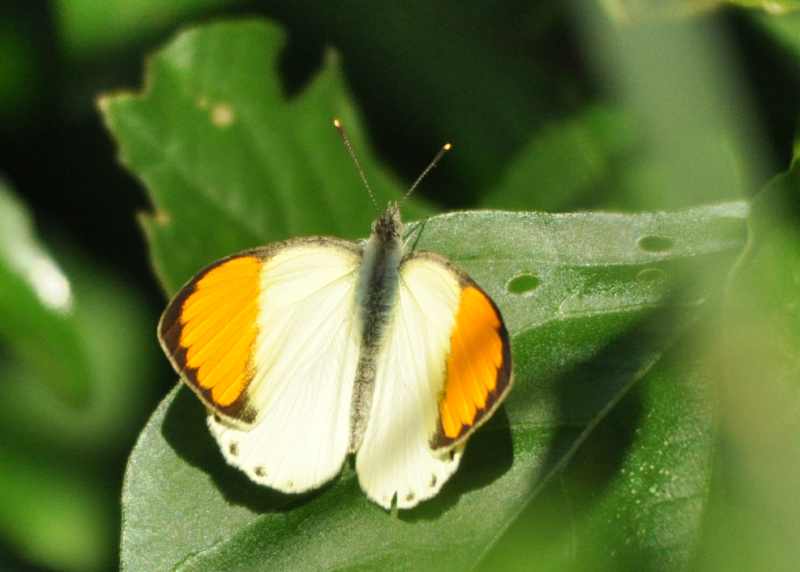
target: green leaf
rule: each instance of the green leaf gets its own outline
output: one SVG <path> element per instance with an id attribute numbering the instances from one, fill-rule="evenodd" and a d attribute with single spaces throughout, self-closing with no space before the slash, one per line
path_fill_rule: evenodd
<path id="1" fill-rule="evenodd" d="M 146 349 L 155 350 L 147 319 L 142 313 L 142 301 L 116 279 L 71 250 L 65 241 L 58 241 L 58 263 L 34 235 L 30 215 L 5 185 L 0 184 L 0 316 L 0 341 L 6 353 L 0 355 L 0 368 L 6 400 L 14 405 L 0 419 L 0 431 L 33 442 L 57 443 L 73 450 L 90 451 L 114 445 L 127 429 L 125 421 L 139 414 L 135 405 L 147 399 L 142 388 L 148 386 L 152 365 Z M 124 330 L 124 339 L 118 333 Z"/>
<path id="2" fill-rule="evenodd" d="M 800 13 L 795 13 L 786 15 L 779 17 L 772 17 L 768 15 L 754 15 L 753 20 L 760 25 L 783 47 L 796 58 L 800 58 Z"/>
<path id="3" fill-rule="evenodd" d="M 65 240 L 53 240 L 51 249 L 45 249 L 34 232 L 30 215 L 5 185 L 0 185 L 0 316 L 0 381 L 6 406 L 0 420 L 0 535 L 3 543 L 32 562 L 60 570 L 81 571 L 106 569 L 113 561 L 115 498 L 98 474 L 107 475 L 109 459 L 117 456 L 121 441 L 129 439 L 132 421 L 141 417 L 148 390 L 152 387 L 152 356 L 155 350 L 150 321 L 142 312 L 142 302 L 113 277 L 72 250 Z"/>
<path id="4" fill-rule="evenodd" d="M 57 372 L 42 370 L 41 364 L 17 359 L 5 360 L 0 355 L 0 377 L 3 381 L 5 396 L 15 407 L 7 409 L 0 419 L 0 431 L 19 444 L 31 444 L 94 457 L 101 451 L 113 450 L 131 437 L 132 423 L 142 418 L 149 395 L 157 379 L 154 375 L 158 346 L 153 334 L 153 324 L 158 316 L 148 313 L 145 303 L 127 284 L 67 246 L 67 241 L 61 240 L 58 245 L 58 259 L 69 279 L 73 300 L 70 318 L 70 334 L 80 340 L 81 359 L 86 362 L 86 372 L 81 381 L 86 384 L 87 399 L 81 408 L 67 407 L 47 386 L 61 381 L 53 377 Z M 51 359 L 67 359 L 67 346 L 63 346 L 50 355 Z M 23 321 L 29 318 L 18 308 Z M 39 336 L 36 343 L 46 340 L 46 336 Z M 65 362 L 63 367 L 68 368 L 72 362 Z"/>
<path id="5" fill-rule="evenodd" d="M 247 569 L 308 569 L 377 566 L 416 568 L 447 558 L 447 568 L 474 568 L 555 474 L 565 467 L 581 443 L 633 386 L 649 372 L 679 333 L 690 324 L 703 300 L 712 294 L 703 280 L 688 288 L 677 288 L 682 277 L 693 276 L 701 269 L 722 269 L 743 244 L 746 205 L 731 203 L 673 213 L 622 215 L 604 213 L 553 215 L 494 212 L 457 213 L 430 218 L 410 230 L 420 232 L 418 248 L 441 252 L 473 276 L 494 298 L 502 310 L 512 337 L 516 385 L 504 407 L 470 442 L 462 467 L 438 497 L 397 518 L 380 509 L 363 496 L 351 469 L 325 489 L 302 497 L 285 496 L 251 484 L 246 476 L 226 466 L 204 425 L 204 409 L 188 391 L 175 390 L 159 407 L 144 430 L 129 462 L 123 494 L 122 563 L 129 570 L 179 568 L 190 570 Z M 672 319 L 653 314 L 660 308 Z"/>
<path id="6" fill-rule="evenodd" d="M 285 37 L 277 28 L 258 21 L 224 22 L 183 33 L 153 57 L 148 66 L 145 92 L 140 95 L 116 95 L 100 99 L 100 107 L 109 128 L 119 143 L 122 162 L 140 177 L 150 193 L 156 212 L 143 218 L 154 266 L 168 292 L 173 292 L 204 265 L 231 252 L 300 234 L 330 234 L 352 238 L 364 235 L 375 215 L 369 208 L 369 198 L 331 121 L 340 116 L 371 182 L 379 207 L 401 196 L 402 190 L 376 162 L 366 143 L 334 53 L 329 53 L 323 70 L 298 97 L 286 100 L 276 68 Z M 408 202 L 406 214 L 420 214 L 428 211 Z"/>
<path id="7" fill-rule="evenodd" d="M 103 570 L 112 559 L 114 516 L 110 501 L 114 498 L 105 489 L 103 481 L 82 474 L 82 467 L 70 466 L 61 459 L 46 459 L 29 451 L 25 454 L 8 447 L 5 443 L 0 446 L 0 529 L 4 542 L 12 546 L 29 560 L 56 570 L 83 572 L 90 570 Z"/>
<path id="8" fill-rule="evenodd" d="M 54 4 L 54 14 L 60 32 L 59 39 L 63 44 L 64 52 L 71 58 L 76 59 L 94 56 L 103 51 L 120 47 L 179 22 L 187 17 L 235 3 L 235 0 L 174 0 L 170 2 L 161 2 L 157 0 L 115 0 L 99 3 L 88 0 L 57 0 Z"/>
<path id="9" fill-rule="evenodd" d="M 4 184 L 0 181 L 0 313 L 4 318 L 0 322 L 0 340 L 20 359 L 39 372 L 39 378 L 60 397 L 74 404 L 85 404 L 89 396 L 90 371 L 85 348 L 79 334 L 74 316 L 72 287 L 70 281 L 34 236 L 32 221 L 27 211 Z"/>
<path id="10" fill-rule="evenodd" d="M 774 16 L 786 14 L 795 11 L 800 10 L 800 1 L 796 0 L 726 0 L 730 4 L 748 8 L 757 8 L 762 10 L 766 13 Z"/>
<path id="11" fill-rule="evenodd" d="M 603 190 L 617 184 L 623 162 L 629 165 L 635 159 L 631 157 L 638 139 L 629 117 L 620 110 L 599 106 L 583 108 L 573 116 L 554 122 L 537 133 L 517 154 L 516 158 L 510 162 L 496 185 L 482 197 L 482 204 L 497 208 L 526 210 L 534 206 L 541 210 L 563 210 L 595 203 L 604 195 Z"/>
<path id="12" fill-rule="evenodd" d="M 613 193 L 599 203 L 604 208 L 631 208 L 637 210 L 662 210 L 747 197 L 765 175 L 766 157 L 760 152 L 767 147 L 761 139 L 741 78 L 731 67 L 719 20 L 707 18 L 675 22 L 638 22 L 629 26 L 613 26 L 588 5 L 587 9 L 575 12 L 582 21 L 595 63 L 621 101 L 628 122 L 635 127 L 636 147 L 625 159 L 621 184 L 617 180 Z M 674 7 L 674 2 L 660 3 Z M 652 11 L 642 9 L 650 17 Z"/>
<path id="13" fill-rule="evenodd" d="M 537 571 L 594 570 L 687 570 L 695 556 L 709 497 L 715 437 L 713 377 L 699 347 L 705 347 L 696 335 L 688 335 L 662 357 L 599 425 L 582 445 L 568 469 L 528 506 L 513 528 L 493 550 L 481 567 L 486 570 L 515 569 L 532 554 L 537 554 Z"/>
<path id="14" fill-rule="evenodd" d="M 789 540 L 800 515 L 800 504 L 793 476 L 800 474 L 800 165 L 796 157 L 791 169 L 771 181 L 752 202 L 751 237 L 745 254 L 739 261 L 726 289 L 723 337 L 716 364 L 725 377 L 720 389 L 724 414 L 721 423 L 725 456 L 721 458 L 705 557 L 718 569 L 793 570 L 800 558 L 798 544 Z"/>
<path id="15" fill-rule="evenodd" d="M 795 0 L 670 0 L 666 2 L 653 0 L 601 0 L 601 4 L 612 18 L 621 23 L 628 23 L 649 20 L 684 17 L 701 13 L 728 5 L 749 8 L 760 9 L 771 15 L 783 14 L 800 9 L 800 1 Z"/>
<path id="16" fill-rule="evenodd" d="M 728 287 L 728 303 L 735 311 L 731 316 L 732 321 L 741 321 L 749 324 L 748 330 L 728 329 L 732 339 L 742 341 L 742 334 L 758 360 L 752 364 L 769 363 L 776 380 L 797 383 L 796 373 L 800 367 L 800 229 L 797 222 L 800 217 L 800 162 L 796 161 L 789 171 L 774 178 L 752 202 L 752 215 L 750 219 L 751 236 L 745 256 L 737 263 L 736 270 Z M 753 347 L 753 336 L 759 342 Z"/>
<path id="17" fill-rule="evenodd" d="M 744 181 L 739 171 L 744 163 L 732 153 L 735 141 L 714 128 L 698 129 L 689 142 L 678 145 L 667 141 L 671 136 L 662 128 L 655 138 L 642 123 L 642 115 L 606 104 L 583 108 L 565 119 L 558 120 L 536 133 L 508 164 L 497 182 L 482 198 L 481 204 L 497 208 L 528 210 L 532 208 L 559 211 L 599 207 L 632 210 L 660 209 L 714 201 L 740 196 L 744 189 Z M 647 98 L 647 105 L 658 105 L 653 98 Z M 674 132 L 686 133 L 688 129 L 678 128 Z"/>

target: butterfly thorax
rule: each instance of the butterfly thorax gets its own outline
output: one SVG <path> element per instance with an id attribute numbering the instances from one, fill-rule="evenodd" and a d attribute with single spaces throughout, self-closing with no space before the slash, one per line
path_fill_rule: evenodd
<path id="1" fill-rule="evenodd" d="M 391 203 L 380 217 L 373 223 L 371 236 L 365 243 L 357 287 L 358 307 L 362 336 L 362 340 L 355 384 L 351 419 L 352 427 L 351 451 L 355 452 L 360 444 L 371 404 L 375 372 L 375 360 L 380 343 L 389 319 L 389 314 L 396 296 L 398 283 L 398 269 L 403 255 L 402 232 L 402 223 L 397 203 Z"/>
<path id="2" fill-rule="evenodd" d="M 383 324 L 381 319 L 393 302 L 398 280 L 398 269 L 403 253 L 403 246 L 401 238 L 403 225 L 397 203 L 390 203 L 388 207 L 372 225 L 372 232 L 364 247 L 357 288 L 358 304 L 361 317 L 363 340 L 365 344 L 376 342 Z"/>

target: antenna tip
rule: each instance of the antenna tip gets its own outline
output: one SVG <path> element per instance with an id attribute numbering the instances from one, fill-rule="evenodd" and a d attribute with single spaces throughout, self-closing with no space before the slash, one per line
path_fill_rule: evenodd
<path id="1" fill-rule="evenodd" d="M 449 151 L 453 148 L 452 144 L 448 142 L 443 146 L 443 150 L 445 151 Z"/>
<path id="2" fill-rule="evenodd" d="M 338 118 L 334 118 L 333 121 L 334 128 L 341 129 L 341 123 L 339 119 Z"/>

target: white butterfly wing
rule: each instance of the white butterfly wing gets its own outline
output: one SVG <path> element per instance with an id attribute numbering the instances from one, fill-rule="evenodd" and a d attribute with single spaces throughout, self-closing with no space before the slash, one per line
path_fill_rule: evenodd
<path id="1" fill-rule="evenodd" d="M 171 328 L 162 320 L 162 343 L 187 382 L 211 409 L 207 422 L 228 463 L 244 471 L 253 481 L 285 492 L 296 493 L 316 488 L 338 474 L 349 450 L 351 426 L 351 402 L 361 339 L 355 292 L 361 253 L 357 245 L 344 241 L 304 239 L 232 257 L 200 273 L 172 302 L 180 306 L 165 312 L 179 326 Z M 254 320 L 236 318 L 249 312 L 256 319 L 246 365 L 240 374 L 235 366 L 222 365 L 235 360 L 236 348 L 246 346 L 247 330 L 240 325 Z M 253 285 L 248 288 L 238 274 L 224 271 L 248 257 L 258 260 Z M 240 297 L 256 299 L 255 305 L 235 301 Z M 182 315 L 191 318 L 182 324 Z M 184 348 L 181 341 L 191 342 Z"/>
<path id="2" fill-rule="evenodd" d="M 428 254 L 409 258 L 400 267 L 400 282 L 394 307 L 387 323 L 384 340 L 375 362 L 376 375 L 371 409 L 356 460 L 356 469 L 361 487 L 371 499 L 389 510 L 394 502 L 398 508 L 407 509 L 435 495 L 458 467 L 467 436 L 498 407 L 510 386 L 510 357 L 507 333 L 499 313 L 492 300 L 465 275 L 453 269 L 444 259 Z"/>

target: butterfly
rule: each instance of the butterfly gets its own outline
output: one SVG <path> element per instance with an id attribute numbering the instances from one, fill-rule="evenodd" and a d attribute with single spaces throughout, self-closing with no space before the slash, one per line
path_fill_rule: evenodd
<path id="1" fill-rule="evenodd" d="M 160 344 L 176 371 L 208 409 L 207 423 L 227 462 L 245 472 L 252 481 L 289 494 L 313 490 L 337 476 L 349 455 L 354 455 L 357 478 L 367 497 L 386 509 L 408 509 L 436 495 L 459 466 L 468 437 L 493 414 L 512 387 L 512 368 L 509 338 L 501 313 L 489 295 L 466 274 L 441 255 L 408 248 L 398 203 L 390 203 L 373 224 L 368 240 L 357 242 L 328 237 L 296 238 L 233 254 L 200 270 L 170 301 L 157 327 Z M 335 123 L 371 196 L 371 191 L 339 120 Z M 408 193 L 439 160 L 441 151 Z"/>

